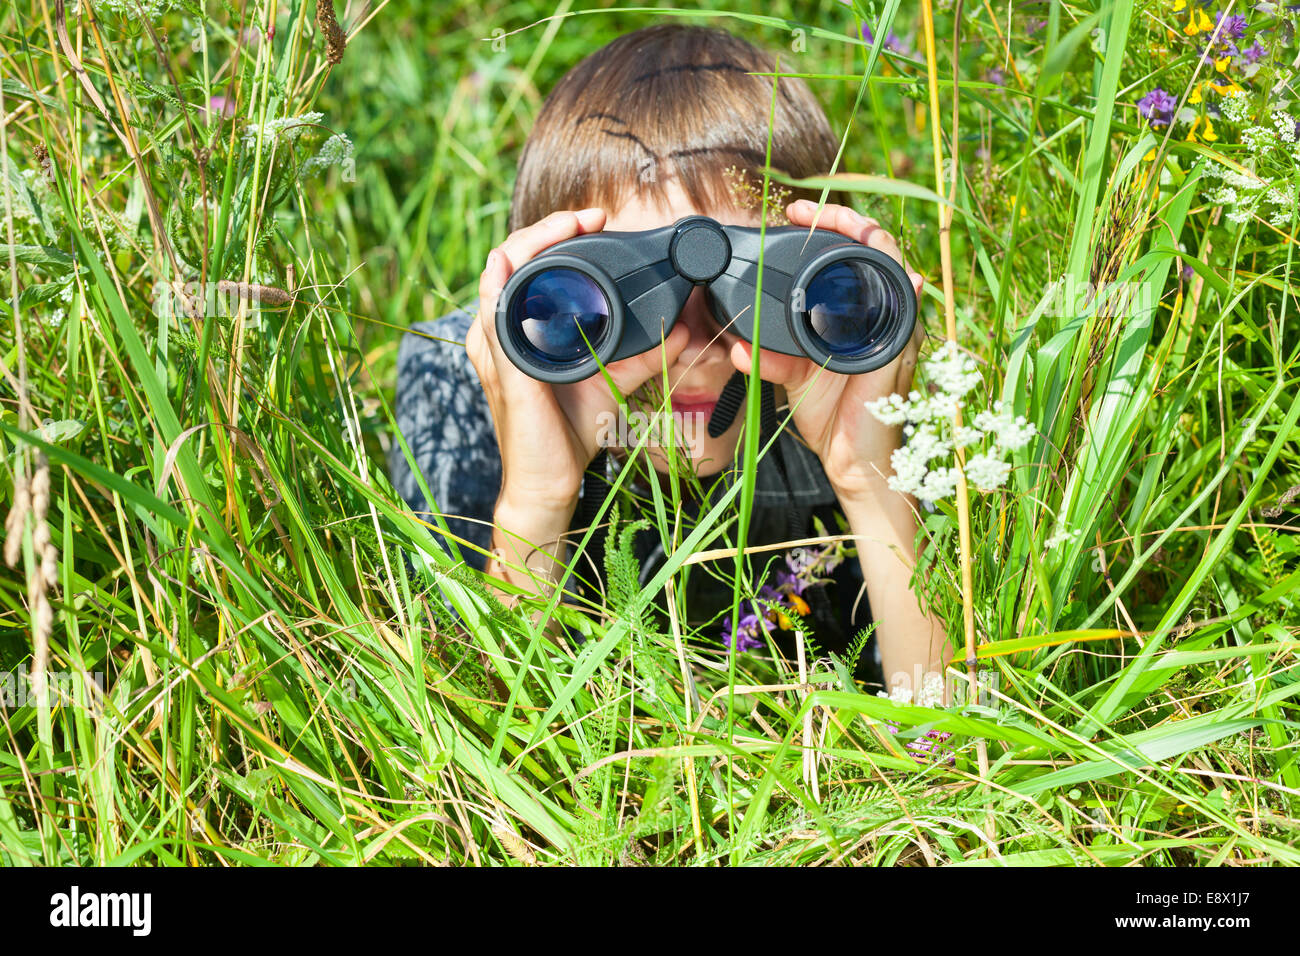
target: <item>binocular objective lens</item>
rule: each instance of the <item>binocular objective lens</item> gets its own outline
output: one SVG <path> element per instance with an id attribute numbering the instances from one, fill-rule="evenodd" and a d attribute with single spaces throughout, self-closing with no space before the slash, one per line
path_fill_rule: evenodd
<path id="1" fill-rule="evenodd" d="M 831 263 L 816 273 L 806 287 L 804 308 L 801 317 L 814 338 L 833 356 L 853 356 L 870 348 L 882 329 L 892 302 L 887 285 L 872 265 L 858 259 L 845 259 Z"/>
<path id="2" fill-rule="evenodd" d="M 591 278 L 576 270 L 568 268 L 555 268 L 539 272 L 526 281 L 516 297 L 511 316 L 512 324 L 522 332 L 523 344 L 541 360 L 558 364 L 570 363 L 586 357 L 600 342 L 609 324 L 611 310 L 603 291 Z"/>

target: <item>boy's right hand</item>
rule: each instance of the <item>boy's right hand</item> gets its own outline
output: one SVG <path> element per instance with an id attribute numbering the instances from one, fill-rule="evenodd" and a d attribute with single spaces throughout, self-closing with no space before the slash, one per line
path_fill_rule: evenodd
<path id="1" fill-rule="evenodd" d="M 499 295 L 514 270 L 549 246 L 584 233 L 601 231 L 607 218 L 603 209 L 555 212 L 535 224 L 516 231 L 490 253 L 479 283 L 479 312 L 466 337 L 467 352 L 487 396 L 501 456 L 503 479 L 497 506 L 519 515 L 541 510 L 564 512 L 566 527 L 577 501 L 584 471 L 600 450 L 599 438 L 610 413 L 618 415 L 618 404 L 602 374 L 570 385 L 554 385 L 535 380 L 514 366 L 502 351 L 497 337 L 495 318 Z M 689 340 L 689 331 L 679 322 L 659 347 L 605 367 L 624 397 L 674 363 Z"/>

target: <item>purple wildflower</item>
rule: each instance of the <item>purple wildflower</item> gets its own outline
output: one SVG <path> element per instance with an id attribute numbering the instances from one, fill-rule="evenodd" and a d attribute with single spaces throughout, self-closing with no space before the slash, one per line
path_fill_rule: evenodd
<path id="1" fill-rule="evenodd" d="M 1209 62 L 1227 57 L 1231 58 L 1241 56 L 1240 50 L 1232 40 L 1220 38 L 1215 44 L 1205 43 L 1200 47 L 1200 61 Z"/>
<path id="2" fill-rule="evenodd" d="M 797 595 L 802 595 L 810 583 L 798 575 L 788 570 L 777 570 L 778 588 Z"/>
<path id="3" fill-rule="evenodd" d="M 1162 89 L 1158 87 L 1151 91 L 1137 103 L 1140 114 L 1148 119 L 1151 127 L 1164 126 L 1168 125 L 1173 115 L 1177 102 L 1174 97 Z"/>
<path id="4" fill-rule="evenodd" d="M 771 630 L 772 626 L 764 614 L 757 612 L 752 602 L 745 602 L 737 624 L 736 639 L 733 640 L 730 614 L 724 620 L 722 634 L 723 642 L 730 648 L 735 648 L 742 652 L 758 650 L 764 648 L 764 642 L 759 633 L 760 626 L 764 632 Z"/>
<path id="5" fill-rule="evenodd" d="M 1216 27 L 1220 38 L 1239 39 L 1243 37 L 1248 25 L 1247 19 L 1244 15 L 1236 14 L 1226 16 L 1220 12 L 1217 18 L 1218 23 Z"/>
<path id="6" fill-rule="evenodd" d="M 911 52 L 894 32 L 890 31 L 887 35 L 883 44 L 884 49 L 899 54 L 906 55 Z M 864 23 L 861 32 L 864 41 L 868 44 L 874 44 L 875 40 L 874 34 L 869 25 Z"/>
<path id="7" fill-rule="evenodd" d="M 1006 86 L 1007 74 L 1000 67 L 994 66 L 985 71 L 984 76 L 985 81 L 998 86 Z"/>
<path id="8" fill-rule="evenodd" d="M 1181 267 L 1180 274 L 1184 280 L 1189 281 L 1194 277 L 1194 268 L 1189 264 L 1188 264 Z"/>
<path id="9" fill-rule="evenodd" d="M 919 738 L 909 742 L 905 746 L 914 760 L 923 763 L 932 762 L 936 760 L 943 760 L 950 765 L 955 765 L 955 755 L 948 749 L 939 745 L 952 737 L 950 732 L 931 731 L 926 734 L 925 738 Z M 883 725 L 896 737 L 899 732 L 899 727 L 889 721 L 882 721 Z"/>
<path id="10" fill-rule="evenodd" d="M 1048 19 L 1030 19 L 1026 25 L 1026 32 L 1028 36 L 1032 36 L 1048 24 Z"/>
<path id="11" fill-rule="evenodd" d="M 910 742 L 906 746 L 912 753 L 913 758 L 921 762 L 928 762 L 938 760 L 942 760 L 951 765 L 955 763 L 955 756 L 946 748 L 940 746 L 942 742 L 947 740 L 952 736 L 950 732 L 931 731 L 927 733 L 925 738 L 919 738 Z"/>
<path id="12" fill-rule="evenodd" d="M 1268 49 L 1262 45 L 1258 39 L 1243 54 L 1246 64 L 1250 65 L 1257 62 L 1268 54 Z"/>
<path id="13" fill-rule="evenodd" d="M 829 579 L 823 575 L 831 573 L 844 559 L 838 548 L 829 545 L 819 549 L 805 548 L 792 549 L 786 556 L 787 574 L 797 578 L 806 585 L 822 583 Z M 803 593 L 801 589 L 795 593 Z"/>

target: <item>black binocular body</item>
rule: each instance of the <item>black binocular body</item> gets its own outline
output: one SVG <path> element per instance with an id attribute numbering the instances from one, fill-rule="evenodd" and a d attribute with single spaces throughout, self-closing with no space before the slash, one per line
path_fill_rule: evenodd
<path id="1" fill-rule="evenodd" d="M 761 250 L 762 268 L 759 347 L 810 359 L 836 373 L 857 374 L 885 366 L 903 350 L 913 332 L 917 308 L 914 290 L 903 268 L 888 255 L 828 230 L 796 227 L 759 228 L 724 225 L 706 216 L 688 216 L 669 226 L 641 232 L 598 232 L 562 241 L 532 258 L 513 273 L 499 297 L 495 320 L 500 345 L 513 364 L 538 381 L 572 383 L 597 374 L 600 366 L 655 348 L 673 327 L 695 285 L 704 285 L 708 306 L 720 326 L 753 343 Z"/>

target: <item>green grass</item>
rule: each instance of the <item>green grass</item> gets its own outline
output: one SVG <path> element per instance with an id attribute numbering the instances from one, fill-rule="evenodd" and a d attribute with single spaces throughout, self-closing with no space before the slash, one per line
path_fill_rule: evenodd
<path id="1" fill-rule="evenodd" d="M 668 13 L 528 4 L 385 4 L 357 23 L 358 4 L 339 11 L 349 48 L 331 67 L 311 4 L 282 3 L 268 44 L 265 3 L 125 16 L 133 2 L 95 4 L 97 23 L 70 13 L 64 45 L 50 2 L 1 13 L 0 179 L 9 184 L 0 244 L 0 493 L 12 531 L 0 580 L 0 674 L 102 675 L 102 693 L 76 680 L 74 704 L 0 706 L 0 863 L 25 864 L 955 864 L 1255 865 L 1298 863 L 1296 487 L 1299 483 L 1295 224 L 1234 223 L 1204 197 L 1210 162 L 1254 162 L 1227 123 L 1211 143 L 1150 129 L 1134 104 L 1155 85 L 1183 96 L 1197 61 L 1176 13 L 1056 2 L 1041 29 L 967 3 L 956 45 L 951 8 L 936 12 L 944 152 L 959 162 L 952 238 L 959 338 L 986 372 L 977 404 L 1003 398 L 1043 433 L 1018 456 L 1007 491 L 971 497 L 973 593 L 962 596 L 954 507 L 925 516 L 922 589 L 959 646 L 967 600 L 995 693 L 950 709 L 898 705 L 854 685 L 844 661 L 812 651 L 803 663 L 716 652 L 717 621 L 698 627 L 682 597 L 689 576 L 715 570 L 707 551 L 737 547 L 752 476 L 695 526 L 678 527 L 676 506 L 695 478 L 677 467 L 670 488 L 635 504 L 667 543 L 668 562 L 641 588 L 620 543 L 633 492 L 622 486 L 608 500 L 610 589 L 600 615 L 581 614 L 572 594 L 507 610 L 463 563 L 444 529 L 412 517 L 386 479 L 397 342 L 405 326 L 472 301 L 485 253 L 504 237 L 514 162 L 544 93 L 567 68 L 606 40 Z M 922 312 L 933 341 L 944 326 L 924 45 L 908 4 L 883 5 L 914 54 L 863 46 L 850 7 L 775 2 L 701 15 L 781 54 L 782 68 L 806 75 L 845 142 L 839 170 L 883 176 L 832 181 L 890 226 L 927 282 Z M 291 292 L 204 318 L 155 310 L 156 283 L 219 280 Z M 1058 282 L 1122 283 L 1151 308 L 1058 308 L 1047 290 Z M 294 141 L 242 140 L 245 125 L 322 112 Z M 334 132 L 353 140 L 356 164 L 314 169 L 306 162 Z M 918 763 L 905 743 L 944 731 L 955 762 Z M 584 635 L 583 644 L 559 643 L 534 618 L 539 606 Z M 752 593 L 771 554 L 757 554 L 736 583 L 737 600 Z M 204 112 L 213 95 L 236 104 L 232 120 Z M 674 605 L 667 625 L 648 612 L 661 593 Z"/>

